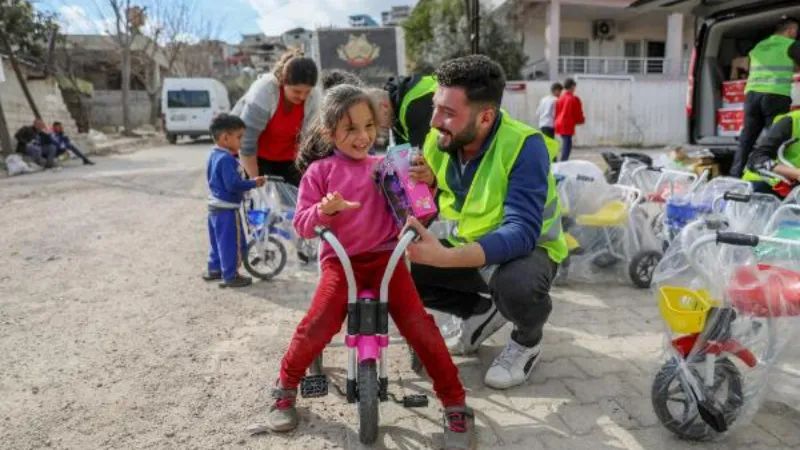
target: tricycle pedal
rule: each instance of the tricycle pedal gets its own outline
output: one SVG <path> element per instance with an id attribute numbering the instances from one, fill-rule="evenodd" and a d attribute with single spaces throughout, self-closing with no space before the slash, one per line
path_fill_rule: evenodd
<path id="1" fill-rule="evenodd" d="M 309 375 L 302 378 L 300 388 L 300 393 L 303 398 L 316 398 L 326 396 L 328 393 L 328 384 L 326 375 L 322 374 L 323 375 Z"/>

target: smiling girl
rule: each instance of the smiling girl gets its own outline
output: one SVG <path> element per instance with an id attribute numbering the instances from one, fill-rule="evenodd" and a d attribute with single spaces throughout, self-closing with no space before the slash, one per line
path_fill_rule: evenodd
<path id="1" fill-rule="evenodd" d="M 317 226 L 327 227 L 337 236 L 351 260 L 358 288 L 377 290 L 393 249 L 397 244 L 399 230 L 383 196 L 373 178 L 374 169 L 380 158 L 369 154 L 377 135 L 376 111 L 367 94 L 360 87 L 341 85 L 331 89 L 324 99 L 318 123 L 301 145 L 297 166 L 303 174 L 294 225 L 301 238 L 313 238 Z M 389 311 L 396 326 L 419 357 L 433 380 L 434 390 L 445 408 L 445 449 L 468 449 L 473 435 L 472 412 L 465 404 L 465 392 L 443 339 L 433 319 L 425 310 L 406 265 L 398 264 L 389 285 Z M 275 399 L 267 421 L 269 428 L 274 431 L 290 431 L 298 425 L 298 415 L 295 406 L 297 388 L 308 367 L 338 332 L 347 314 L 347 284 L 343 267 L 330 246 L 325 242 L 321 255 L 321 276 L 309 310 L 298 326 L 281 364 L 280 375 L 273 395 Z"/>

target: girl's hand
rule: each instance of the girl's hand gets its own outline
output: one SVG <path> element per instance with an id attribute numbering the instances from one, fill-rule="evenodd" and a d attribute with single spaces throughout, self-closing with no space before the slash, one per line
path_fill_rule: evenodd
<path id="1" fill-rule="evenodd" d="M 418 155 L 414 160 L 414 164 L 409 169 L 409 177 L 412 181 L 419 182 L 423 182 L 432 188 L 434 187 L 436 180 L 432 170 L 422 155 Z"/>
<path id="2" fill-rule="evenodd" d="M 344 200 L 340 193 L 336 192 L 332 193 L 328 193 L 320 202 L 320 209 L 323 214 L 330 216 L 332 216 L 343 210 L 354 209 L 360 208 L 360 202 L 352 202 Z"/>

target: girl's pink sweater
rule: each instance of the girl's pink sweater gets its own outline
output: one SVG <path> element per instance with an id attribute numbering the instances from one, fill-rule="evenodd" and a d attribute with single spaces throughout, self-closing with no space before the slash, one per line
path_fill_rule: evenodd
<path id="1" fill-rule="evenodd" d="M 300 236 L 307 239 L 316 237 L 315 227 L 322 226 L 329 228 L 336 236 L 350 257 L 364 253 L 391 250 L 396 245 L 399 231 L 385 198 L 373 178 L 373 170 L 382 158 L 377 156 L 369 156 L 363 160 L 355 160 L 337 152 L 332 156 L 312 163 L 304 175 L 300 184 L 294 224 L 295 229 Z M 346 201 L 360 202 L 360 208 L 342 211 L 333 216 L 324 215 L 320 209 L 320 201 L 326 194 L 339 192 Z M 331 246 L 324 242 L 321 254 L 321 261 L 336 256 Z"/>

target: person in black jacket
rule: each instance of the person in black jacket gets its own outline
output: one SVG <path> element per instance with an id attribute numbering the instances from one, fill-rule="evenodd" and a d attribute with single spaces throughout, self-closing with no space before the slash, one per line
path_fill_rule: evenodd
<path id="1" fill-rule="evenodd" d="M 56 157 L 57 149 L 54 141 L 52 137 L 47 131 L 43 121 L 40 119 L 36 119 L 31 126 L 23 126 L 14 134 L 17 141 L 17 152 L 25 154 L 32 158 L 35 163 L 45 168 L 52 168 L 56 166 Z"/>

